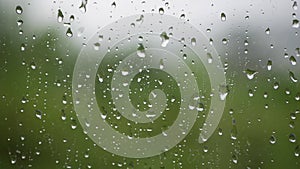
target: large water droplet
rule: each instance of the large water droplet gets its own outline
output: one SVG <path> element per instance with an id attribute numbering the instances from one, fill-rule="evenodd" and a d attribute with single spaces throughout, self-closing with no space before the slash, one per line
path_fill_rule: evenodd
<path id="1" fill-rule="evenodd" d="M 161 45 L 162 47 L 166 47 L 169 41 L 169 37 L 168 37 L 166 32 L 164 32 L 160 34 L 160 36 L 162 40 Z"/>
<path id="2" fill-rule="evenodd" d="M 17 14 L 21 15 L 23 12 L 23 11 L 22 7 L 18 5 L 17 7 L 16 5 L 16 9 L 15 9 Z"/>

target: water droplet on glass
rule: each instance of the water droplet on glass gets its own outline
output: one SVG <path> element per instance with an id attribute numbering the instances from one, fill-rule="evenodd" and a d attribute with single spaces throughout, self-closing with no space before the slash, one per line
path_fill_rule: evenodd
<path id="1" fill-rule="evenodd" d="M 17 22 L 17 26 L 21 27 L 19 26 L 23 25 L 23 20 L 18 20 Z"/>
<path id="2" fill-rule="evenodd" d="M 20 47 L 21 52 L 22 51 L 25 51 L 25 44 L 23 42 Z"/>
<path id="3" fill-rule="evenodd" d="M 254 70 L 248 69 L 247 69 L 243 72 L 246 73 L 247 78 L 250 80 L 254 78 L 254 77 L 258 72 Z"/>
<path id="4" fill-rule="evenodd" d="M 208 63 L 212 63 L 213 59 L 211 53 L 207 53 L 207 55 Z"/>
<path id="5" fill-rule="evenodd" d="M 164 64 L 163 59 L 160 59 L 160 63 L 159 67 L 160 69 L 164 69 Z"/>
<path id="6" fill-rule="evenodd" d="M 116 8 L 116 2 L 114 2 L 111 4 L 112 8 Z"/>
<path id="7" fill-rule="evenodd" d="M 97 43 L 94 43 L 94 48 L 95 50 L 99 50 L 101 45 L 99 42 L 95 42 Z"/>
<path id="8" fill-rule="evenodd" d="M 289 141 L 292 143 L 296 142 L 296 135 L 293 133 L 292 132 L 289 136 Z"/>
<path id="9" fill-rule="evenodd" d="M 226 17 L 225 13 L 221 13 L 221 21 L 224 21 L 222 22 L 226 21 Z"/>
<path id="10" fill-rule="evenodd" d="M 195 46 L 196 44 L 196 39 L 194 38 L 192 38 L 191 41 L 192 46 Z"/>
<path id="11" fill-rule="evenodd" d="M 35 116 L 39 119 L 43 118 L 42 117 L 42 111 L 38 110 L 35 110 Z"/>
<path id="12" fill-rule="evenodd" d="M 294 19 L 292 22 L 292 27 L 295 28 L 299 28 L 299 20 L 298 19 Z"/>
<path id="13" fill-rule="evenodd" d="M 30 67 L 33 71 L 34 70 L 36 69 L 36 66 L 34 62 L 31 62 Z"/>
<path id="14" fill-rule="evenodd" d="M 248 92 L 249 97 L 253 97 L 253 95 L 254 95 L 252 90 L 250 89 Z"/>
<path id="15" fill-rule="evenodd" d="M 297 80 L 293 72 L 289 71 L 289 76 L 292 81 L 292 82 L 296 83 L 298 80 L 298 78 Z"/>
<path id="16" fill-rule="evenodd" d="M 245 47 L 246 46 L 250 45 L 249 44 L 249 43 L 246 39 L 244 42 Z"/>
<path id="17" fill-rule="evenodd" d="M 237 165 L 238 161 L 237 155 L 233 154 L 232 157 L 232 161 L 235 165 L 236 163 Z"/>
<path id="18" fill-rule="evenodd" d="M 267 28 L 265 31 L 265 32 L 268 36 L 270 33 L 270 28 Z"/>
<path id="19" fill-rule="evenodd" d="M 297 1 L 294 1 L 293 5 L 292 6 L 293 10 L 297 10 Z"/>
<path id="20" fill-rule="evenodd" d="M 226 85 L 220 85 L 219 90 L 219 94 L 221 95 L 219 95 L 221 100 L 225 100 L 229 92 L 228 86 Z"/>
<path id="21" fill-rule="evenodd" d="M 163 8 L 159 8 L 159 14 L 163 15 L 164 13 L 164 9 Z"/>
<path id="22" fill-rule="evenodd" d="M 290 56 L 289 60 L 292 65 L 296 65 L 297 61 L 296 63 L 296 58 L 294 56 Z"/>
<path id="23" fill-rule="evenodd" d="M 57 16 L 57 20 L 59 23 L 63 21 L 64 16 L 61 10 L 59 8 Z"/>
<path id="24" fill-rule="evenodd" d="M 160 34 L 160 36 L 162 40 L 161 45 L 162 47 L 166 47 L 169 41 L 169 37 L 168 37 L 166 32 L 164 32 Z"/>
<path id="25" fill-rule="evenodd" d="M 15 8 L 17 14 L 20 14 L 18 15 L 22 14 L 23 10 L 21 6 L 16 6 L 16 10 Z"/>
<path id="26" fill-rule="evenodd" d="M 295 149 L 294 155 L 297 157 L 299 157 L 300 153 L 300 146 L 298 144 Z"/>
<path id="27" fill-rule="evenodd" d="M 142 58 L 146 57 L 145 56 L 145 49 L 143 45 L 141 44 L 139 44 L 139 47 L 137 49 L 137 55 Z"/>
<path id="28" fill-rule="evenodd" d="M 272 68 L 272 61 L 270 60 L 268 60 L 267 65 L 267 70 L 269 70 L 269 72 Z"/>
<path id="29" fill-rule="evenodd" d="M 71 122 L 71 127 L 73 130 L 77 128 L 77 124 L 76 120 L 72 119 Z"/>
<path id="30" fill-rule="evenodd" d="M 87 12 L 86 11 L 87 0 L 82 0 L 82 2 L 80 6 L 79 5 L 79 10 L 83 13 Z"/>
<path id="31" fill-rule="evenodd" d="M 275 82 L 273 87 L 276 91 L 279 87 L 279 83 L 277 82 Z"/>
<path id="32" fill-rule="evenodd" d="M 269 140 L 269 141 L 271 144 L 275 144 L 276 142 L 276 137 L 273 135 L 272 134 Z"/>
<path id="33" fill-rule="evenodd" d="M 72 37 L 73 36 L 73 32 L 72 32 L 71 28 L 68 28 L 66 32 L 66 36 L 68 37 Z"/>
<path id="34" fill-rule="evenodd" d="M 229 41 L 225 38 L 224 39 L 223 37 L 222 42 L 225 46 L 228 42 Z"/>

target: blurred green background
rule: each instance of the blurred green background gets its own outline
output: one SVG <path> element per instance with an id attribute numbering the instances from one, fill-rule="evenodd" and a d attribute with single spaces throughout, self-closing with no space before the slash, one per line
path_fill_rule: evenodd
<path id="1" fill-rule="evenodd" d="M 37 32 L 32 32 L 28 29 L 23 29 L 22 25 L 18 26 L 18 20 L 23 19 L 12 9 L 5 9 L 1 5 L 0 26 L 0 164 L 0 169 L 19 168 L 135 168 L 238 168 L 247 168 L 298 169 L 300 165 L 299 131 L 300 89 L 299 82 L 292 82 L 289 72 L 293 72 L 295 78 L 300 78 L 299 69 L 292 69 L 298 67 L 300 41 L 286 47 L 295 53 L 289 53 L 285 63 L 272 58 L 283 57 L 286 49 L 281 48 L 274 52 L 268 58 L 264 58 L 267 48 L 259 43 L 248 48 L 250 54 L 238 53 L 245 46 L 234 41 L 241 39 L 241 43 L 251 35 L 255 36 L 255 31 L 246 34 L 242 31 L 232 31 L 230 38 L 231 46 L 227 46 L 226 51 L 221 51 L 220 55 L 225 66 L 229 92 L 224 113 L 218 128 L 210 139 L 203 144 L 198 144 L 199 129 L 205 119 L 199 118 L 191 131 L 183 141 L 171 150 L 158 156 L 142 159 L 134 159 L 117 156 L 105 151 L 94 143 L 83 131 L 77 119 L 72 102 L 72 73 L 80 48 L 72 43 L 72 39 L 51 28 Z M 246 74 L 251 70 L 258 72 L 251 81 Z M 289 59 L 292 55 L 296 58 L 297 65 L 291 65 Z M 272 60 L 272 70 L 267 70 L 267 59 Z M 253 65 L 251 69 L 246 66 L 249 61 Z M 205 110 L 198 115 L 207 114 L 207 104 Z M 247 43 L 254 44 L 254 40 L 250 38 Z"/>

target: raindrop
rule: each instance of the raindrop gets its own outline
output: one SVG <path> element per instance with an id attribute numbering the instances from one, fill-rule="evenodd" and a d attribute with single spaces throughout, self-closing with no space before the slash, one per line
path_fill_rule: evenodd
<path id="1" fill-rule="evenodd" d="M 299 28 L 299 20 L 298 19 L 294 19 L 292 22 L 292 27 L 295 28 Z"/>
<path id="2" fill-rule="evenodd" d="M 159 67 L 160 69 L 164 69 L 164 64 L 163 59 L 160 59 L 160 63 Z"/>
<path id="3" fill-rule="evenodd" d="M 23 42 L 20 47 L 21 52 L 22 51 L 25 51 L 25 44 Z"/>
<path id="4" fill-rule="evenodd" d="M 297 10 L 297 1 L 294 1 L 294 2 L 292 6 L 293 9 L 296 10 Z"/>
<path id="5" fill-rule="evenodd" d="M 139 47 L 137 49 L 137 55 L 142 58 L 146 57 L 145 56 L 145 49 L 143 45 L 141 44 L 139 44 Z"/>
<path id="6" fill-rule="evenodd" d="M 63 21 L 64 16 L 61 10 L 59 9 L 58 11 L 57 20 L 59 23 Z"/>
<path id="7" fill-rule="evenodd" d="M 77 128 L 77 124 L 76 120 L 72 119 L 71 122 L 71 127 L 73 130 Z"/>
<path id="8" fill-rule="evenodd" d="M 275 82 L 273 87 L 276 91 L 279 87 L 279 83 L 277 82 Z"/>
<path id="9" fill-rule="evenodd" d="M 196 44 L 196 39 L 194 38 L 192 38 L 191 41 L 192 46 L 195 46 Z"/>
<path id="10" fill-rule="evenodd" d="M 296 65 L 297 61 L 296 63 L 296 58 L 294 56 L 290 56 L 289 60 L 292 65 Z"/>
<path id="11" fill-rule="evenodd" d="M 222 22 L 226 21 L 226 17 L 225 13 L 221 13 L 221 21 L 224 21 Z"/>
<path id="12" fill-rule="evenodd" d="M 225 38 L 224 39 L 223 37 L 222 42 L 225 46 L 228 42 L 229 41 Z"/>
<path id="13" fill-rule="evenodd" d="M 16 10 L 15 8 L 17 14 L 20 14 L 18 15 L 22 14 L 23 10 L 21 6 L 16 6 Z"/>
<path id="14" fill-rule="evenodd" d="M 99 50 L 101 45 L 99 44 L 101 43 L 98 42 L 94 43 L 94 48 L 95 50 Z"/>
<path id="15" fill-rule="evenodd" d="M 212 63 L 213 59 L 211 53 L 207 53 L 207 55 L 208 63 Z"/>
<path id="16" fill-rule="evenodd" d="M 35 110 L 35 116 L 39 119 L 43 118 L 42 117 L 42 111 L 38 110 Z"/>
<path id="17" fill-rule="evenodd" d="M 87 0 L 82 0 L 82 2 L 79 8 L 79 10 L 83 13 L 87 12 L 86 11 Z"/>
<path id="18" fill-rule="evenodd" d="M 292 132 L 289 136 L 289 141 L 292 143 L 296 142 L 296 135 L 293 133 Z"/>
<path id="19" fill-rule="evenodd" d="M 36 66 L 34 62 L 31 62 L 30 67 L 33 71 L 34 70 L 36 69 Z"/>
<path id="20" fill-rule="evenodd" d="M 265 32 L 268 36 L 270 33 L 270 28 L 267 28 L 265 31 Z"/>
<path id="21" fill-rule="evenodd" d="M 181 14 L 180 17 L 180 19 L 185 19 L 185 14 Z"/>
<path id="22" fill-rule="evenodd" d="M 238 163 L 238 159 L 236 155 L 234 153 L 232 156 L 232 161 L 235 165 L 236 164 Z"/>
<path id="23" fill-rule="evenodd" d="M 270 60 L 268 60 L 267 65 L 267 70 L 269 70 L 269 72 L 272 68 L 272 61 Z"/>
<path id="24" fill-rule="evenodd" d="M 69 19 L 70 22 L 73 22 L 75 18 L 74 15 L 71 15 Z"/>
<path id="25" fill-rule="evenodd" d="M 164 9 L 163 8 L 159 8 L 159 14 L 163 15 L 164 13 Z"/>
<path id="26" fill-rule="evenodd" d="M 112 8 L 116 8 L 116 2 L 113 2 L 111 5 Z"/>
<path id="27" fill-rule="evenodd" d="M 73 35 L 73 31 L 72 33 L 71 28 L 68 28 L 66 32 L 66 36 L 68 37 L 72 37 Z"/>
<path id="28" fill-rule="evenodd" d="M 166 32 L 164 32 L 160 34 L 160 36 L 162 40 L 161 45 L 162 47 L 166 47 L 169 41 L 169 37 L 168 37 Z"/>
<path id="29" fill-rule="evenodd" d="M 245 47 L 246 46 L 250 45 L 249 44 L 249 43 L 246 39 L 244 42 Z"/>
<path id="30" fill-rule="evenodd" d="M 254 78 L 254 77 L 258 72 L 254 70 L 248 69 L 247 69 L 243 72 L 246 73 L 247 78 L 250 80 Z"/>
<path id="31" fill-rule="evenodd" d="M 250 89 L 248 92 L 249 97 L 253 97 L 253 95 L 254 95 L 252 90 Z"/>
<path id="32" fill-rule="evenodd" d="M 290 71 L 289 72 L 289 76 L 292 81 L 292 82 L 296 83 L 298 80 L 297 78 L 296 80 L 294 73 Z"/>
<path id="33" fill-rule="evenodd" d="M 300 146 L 298 144 L 295 149 L 294 155 L 297 157 L 299 157 L 300 153 Z"/>
<path id="34" fill-rule="evenodd" d="M 226 85 L 221 85 L 219 88 L 219 92 L 220 96 L 219 94 L 221 100 L 225 100 L 229 92 L 228 86 Z"/>
<path id="35" fill-rule="evenodd" d="M 21 27 L 19 26 L 23 25 L 23 20 L 18 20 L 17 22 L 17 26 Z"/>
<path id="36" fill-rule="evenodd" d="M 269 140 L 269 141 L 271 144 L 275 144 L 276 142 L 276 137 L 273 135 L 272 134 Z"/>

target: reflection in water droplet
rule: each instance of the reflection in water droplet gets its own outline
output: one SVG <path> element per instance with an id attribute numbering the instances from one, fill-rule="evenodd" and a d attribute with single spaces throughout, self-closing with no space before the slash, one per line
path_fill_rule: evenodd
<path id="1" fill-rule="evenodd" d="M 61 10 L 59 8 L 57 16 L 57 20 L 59 23 L 63 21 L 64 16 Z"/>
<path id="2" fill-rule="evenodd" d="M 23 10 L 21 6 L 16 6 L 16 10 L 15 8 L 17 14 L 20 14 L 18 15 L 22 14 Z"/>
<path id="3" fill-rule="evenodd" d="M 289 76 L 292 81 L 292 82 L 296 83 L 298 80 L 297 78 L 296 80 L 294 73 L 290 71 L 289 72 Z"/>
<path id="4" fill-rule="evenodd" d="M 72 37 L 73 36 L 73 32 L 72 32 L 71 28 L 68 28 L 66 32 L 66 36 L 68 37 Z"/>
<path id="5" fill-rule="evenodd" d="M 224 21 L 222 22 L 226 21 L 226 17 L 225 13 L 221 13 L 221 21 Z"/>
<path id="6" fill-rule="evenodd" d="M 161 45 L 162 47 L 166 47 L 169 41 L 169 37 L 168 37 L 166 32 L 164 32 L 160 34 L 160 36 L 162 40 Z"/>

